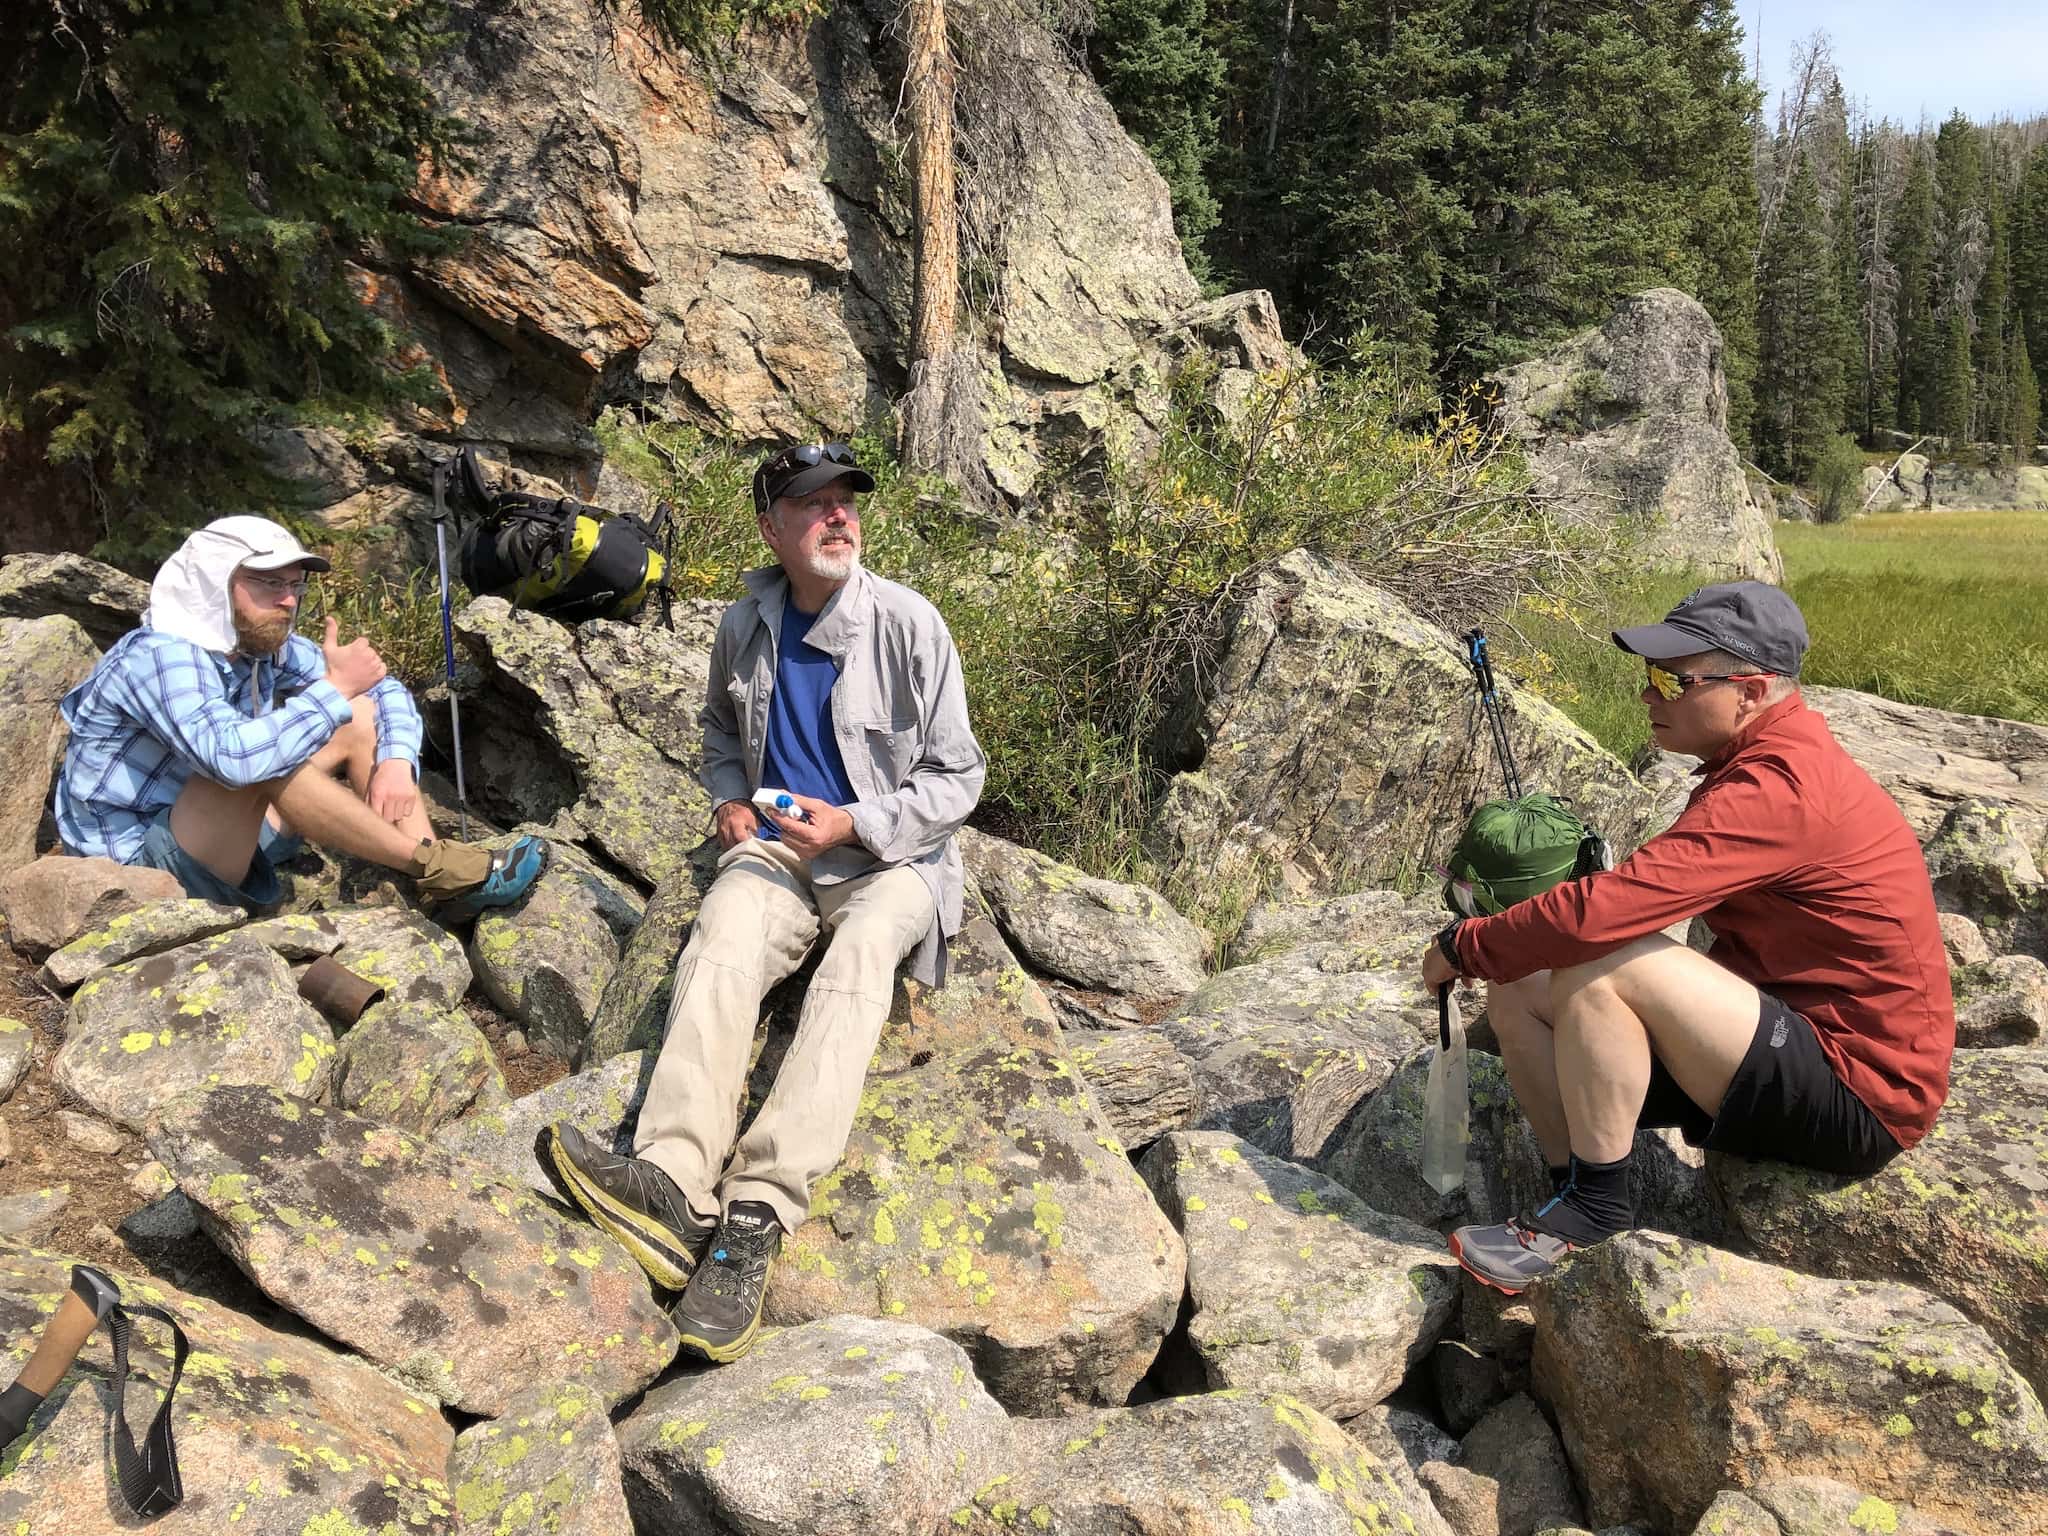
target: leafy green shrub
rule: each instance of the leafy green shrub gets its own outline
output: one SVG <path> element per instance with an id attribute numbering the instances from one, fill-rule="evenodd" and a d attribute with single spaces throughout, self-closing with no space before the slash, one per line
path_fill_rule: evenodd
<path id="1" fill-rule="evenodd" d="M 1813 471 L 1814 510 L 1815 520 L 1822 523 L 1837 523 L 1856 510 L 1860 501 L 1865 457 L 1854 439 L 1846 434 L 1837 434 L 1823 448 Z"/>

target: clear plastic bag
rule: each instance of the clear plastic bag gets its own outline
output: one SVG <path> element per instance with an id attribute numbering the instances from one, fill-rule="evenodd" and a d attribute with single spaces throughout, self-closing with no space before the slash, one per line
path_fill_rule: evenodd
<path id="1" fill-rule="evenodd" d="M 1438 1049 L 1431 1061 L 1426 1084 L 1422 1166 L 1424 1180 L 1440 1195 L 1450 1195 L 1463 1186 L 1469 1133 L 1469 1080 L 1466 1041 L 1461 1013 L 1451 997 L 1453 983 L 1446 983 L 1438 989 L 1439 1035 Z"/>

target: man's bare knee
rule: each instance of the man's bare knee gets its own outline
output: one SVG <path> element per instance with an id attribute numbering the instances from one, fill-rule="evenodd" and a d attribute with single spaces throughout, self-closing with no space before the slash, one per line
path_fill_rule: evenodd
<path id="1" fill-rule="evenodd" d="M 1626 975 L 1635 962 L 1653 958 L 1669 950 L 1685 948 L 1660 934 L 1652 934 L 1631 942 L 1594 959 L 1573 966 L 1556 968 L 1551 973 L 1549 1000 L 1554 1011 L 1562 1008 L 1569 999 L 1587 990 L 1600 989 L 1619 994 L 1624 990 Z"/>
<path id="2" fill-rule="evenodd" d="M 1550 1032 L 1547 975 L 1539 975 L 1508 983 L 1488 983 L 1486 990 L 1486 1016 L 1497 1038 L 1513 1038 L 1528 1034 Z"/>

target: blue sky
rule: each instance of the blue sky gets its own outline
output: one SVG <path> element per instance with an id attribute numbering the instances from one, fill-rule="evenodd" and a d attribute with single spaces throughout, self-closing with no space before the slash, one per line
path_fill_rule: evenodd
<path id="1" fill-rule="evenodd" d="M 1762 70 L 1768 113 L 1774 113 L 1778 90 L 1788 77 L 1791 42 L 1823 29 L 1831 36 L 1838 69 L 1849 96 L 1866 100 L 1873 114 L 1913 124 L 1923 114 L 1936 123 L 1958 107 L 1978 122 L 2000 114 L 2022 117 L 2048 112 L 2048 0 L 1739 0 L 1752 58 L 1761 26 Z"/>

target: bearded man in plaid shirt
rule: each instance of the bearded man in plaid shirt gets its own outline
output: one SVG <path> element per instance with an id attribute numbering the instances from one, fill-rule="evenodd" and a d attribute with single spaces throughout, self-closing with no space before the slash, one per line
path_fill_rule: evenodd
<path id="1" fill-rule="evenodd" d="M 445 921 L 518 900 L 547 864 L 546 843 L 528 836 L 502 852 L 435 837 L 416 786 L 422 723 L 411 697 L 364 637 L 343 645 L 332 617 L 321 645 L 292 632 L 308 576 L 330 566 L 274 521 L 247 515 L 222 518 L 193 533 L 156 574 L 142 626 L 121 638 L 61 704 L 71 734 L 54 801 L 58 828 L 67 851 L 168 870 L 192 896 L 255 910 L 282 898 L 276 866 L 306 841 L 411 875 Z"/>

